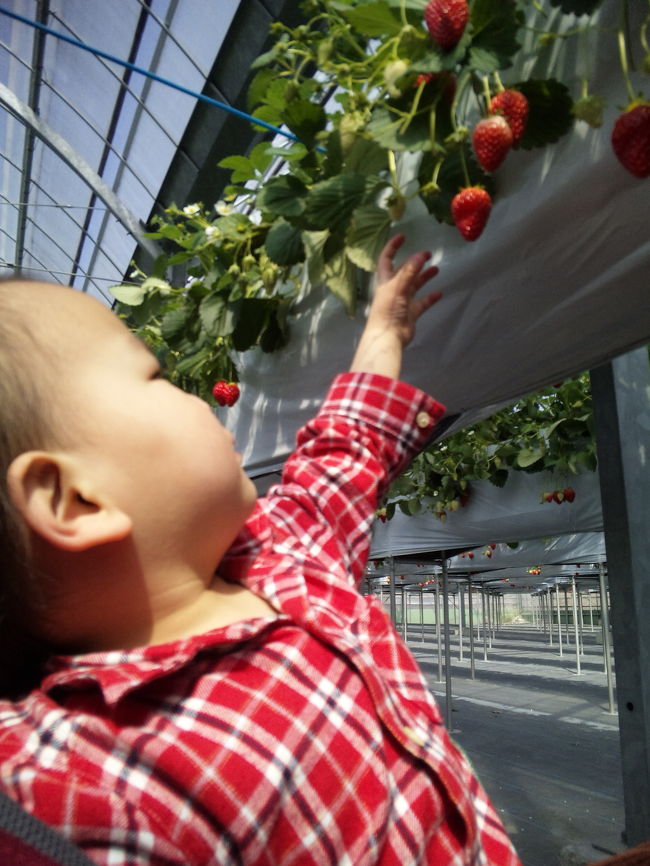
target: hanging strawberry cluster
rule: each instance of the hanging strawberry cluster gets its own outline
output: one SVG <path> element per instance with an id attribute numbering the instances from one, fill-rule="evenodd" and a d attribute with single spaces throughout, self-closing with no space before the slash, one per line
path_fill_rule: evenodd
<path id="1" fill-rule="evenodd" d="M 572 95 L 566 83 L 553 77 L 517 77 L 513 69 L 551 69 L 567 44 L 586 37 L 601 24 L 594 16 L 600 6 L 620 9 L 623 23 L 618 39 L 624 108 L 610 133 L 613 152 L 634 178 L 650 176 L 650 102 L 632 88 L 630 73 L 633 53 L 640 69 L 650 72 L 646 14 L 638 39 L 625 24 L 628 0 L 364 0 L 302 0 L 303 23 L 293 28 L 277 21 L 271 25 L 272 47 L 255 61 L 245 107 L 261 121 L 288 130 L 295 142 L 262 140 L 247 154 L 229 155 L 218 164 L 224 172 L 222 201 L 171 208 L 156 222 L 152 236 L 167 246 L 152 275 L 136 274 L 136 284 L 112 289 L 131 325 L 151 344 L 177 383 L 210 399 L 215 380 L 237 381 L 234 354 L 255 346 L 271 352 L 287 344 L 289 313 L 306 271 L 310 284 L 325 283 L 352 315 L 363 287 L 358 269 L 371 273 L 394 222 L 402 218 L 409 198 L 420 199 L 435 220 L 456 227 L 466 241 L 478 240 L 498 199 L 500 178 L 521 151 L 549 146 L 571 131 L 575 121 L 601 126 L 604 101 L 583 80 L 581 93 Z M 186 282 L 178 286 L 166 281 L 172 267 L 185 266 Z M 402 160 L 412 167 L 402 174 Z"/>

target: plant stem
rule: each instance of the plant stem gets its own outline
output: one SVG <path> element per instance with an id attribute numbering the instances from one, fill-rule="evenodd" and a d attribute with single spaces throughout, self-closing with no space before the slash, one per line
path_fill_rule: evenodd
<path id="1" fill-rule="evenodd" d="M 630 79 L 628 65 L 628 56 L 624 29 L 626 25 L 627 17 L 627 4 L 624 0 L 621 4 L 621 22 L 618 31 L 618 45 L 620 62 L 630 102 L 635 99 L 635 94 Z"/>

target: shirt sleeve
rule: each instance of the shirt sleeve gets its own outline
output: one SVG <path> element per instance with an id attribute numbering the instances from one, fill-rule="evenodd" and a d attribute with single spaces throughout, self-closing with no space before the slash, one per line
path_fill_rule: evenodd
<path id="1" fill-rule="evenodd" d="M 436 425 L 444 413 L 444 407 L 423 392 L 405 383 L 374 374 L 346 373 L 336 378 L 317 416 L 298 432 L 296 448 L 285 464 L 281 482 L 270 489 L 265 499 L 261 501 L 251 526 L 252 532 L 261 532 L 262 523 L 254 524 L 264 515 L 272 527 L 275 549 L 295 559 L 313 559 L 332 574 L 342 575 L 355 584 L 360 582 L 368 555 L 369 531 L 378 505 L 391 482 L 432 437 Z"/>

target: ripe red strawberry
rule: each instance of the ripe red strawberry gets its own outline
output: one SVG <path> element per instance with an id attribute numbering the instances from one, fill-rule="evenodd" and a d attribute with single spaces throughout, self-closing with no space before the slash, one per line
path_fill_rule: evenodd
<path id="1" fill-rule="evenodd" d="M 233 406 L 239 398 L 240 394 L 239 386 L 234 382 L 227 382 L 224 380 L 219 380 L 214 385 L 212 393 L 219 406 Z"/>
<path id="2" fill-rule="evenodd" d="M 451 212 L 455 224 L 463 236 L 468 241 L 472 241 L 478 238 L 486 225 L 492 205 L 492 200 L 484 188 L 476 186 L 463 188 L 451 201 Z"/>
<path id="3" fill-rule="evenodd" d="M 575 492 L 573 488 L 566 488 L 563 492 L 565 500 L 569 502 L 573 502 L 575 498 Z"/>
<path id="4" fill-rule="evenodd" d="M 615 154 L 623 166 L 636 177 L 643 178 L 650 176 L 650 103 L 638 103 L 633 105 L 617 118 L 611 134 L 611 142 Z"/>
<path id="5" fill-rule="evenodd" d="M 505 158 L 513 143 L 513 133 L 506 119 L 500 115 L 493 115 L 479 121 L 472 132 L 472 144 L 479 165 L 486 171 L 491 172 L 496 170 Z"/>
<path id="6" fill-rule="evenodd" d="M 558 490 L 553 491 L 552 497 L 554 502 L 558 504 L 562 503 L 564 499 L 564 495 L 563 491 L 558 489 Z"/>
<path id="7" fill-rule="evenodd" d="M 467 0 L 429 0 L 424 11 L 424 19 L 432 40 L 438 44 L 444 51 L 449 50 L 455 46 L 463 35 L 469 16 Z"/>
<path id="8" fill-rule="evenodd" d="M 528 119 L 529 109 L 528 99 L 519 91 L 506 89 L 499 92 L 491 101 L 489 107 L 490 114 L 503 115 L 511 128 L 513 136 L 513 144 L 517 144 L 523 136 Z"/>

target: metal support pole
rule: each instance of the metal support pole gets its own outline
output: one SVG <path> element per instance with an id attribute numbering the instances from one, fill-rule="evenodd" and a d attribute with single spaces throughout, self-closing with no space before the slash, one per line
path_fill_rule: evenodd
<path id="1" fill-rule="evenodd" d="M 443 677 L 442 672 L 442 640 L 440 622 L 439 582 L 438 578 L 436 575 L 435 584 L 435 607 L 436 629 L 436 634 L 438 654 L 438 682 L 442 682 Z"/>
<path id="2" fill-rule="evenodd" d="M 448 732 L 452 730 L 452 693 L 451 670 L 450 633 L 449 606 L 449 593 L 447 561 L 443 550 L 442 555 L 443 599 L 444 629 L 445 633 L 444 639 L 445 661 L 446 706 L 446 724 Z"/>
<path id="3" fill-rule="evenodd" d="M 480 590 L 481 594 L 482 615 L 483 635 L 483 653 L 484 661 L 488 661 L 487 646 L 486 612 L 485 590 L 482 585 Z"/>
<path id="4" fill-rule="evenodd" d="M 421 640 L 424 644 L 425 637 L 424 636 L 424 600 L 423 589 L 421 586 L 419 589 L 419 606 L 420 610 L 421 630 Z"/>
<path id="5" fill-rule="evenodd" d="M 464 593 L 463 588 L 459 586 L 458 593 L 459 591 L 459 615 L 458 619 L 459 639 L 459 660 L 462 662 L 464 658 L 463 654 L 464 650 L 463 644 L 464 636 L 463 628 L 464 629 L 465 610 L 464 603 Z"/>
<path id="6" fill-rule="evenodd" d="M 485 600 L 485 607 L 487 615 L 487 631 L 488 649 L 492 649 L 492 613 L 491 609 L 492 605 L 492 597 L 489 590 L 487 590 L 483 586 L 483 596 Z"/>
<path id="7" fill-rule="evenodd" d="M 469 624 L 470 650 L 470 669 L 471 679 L 475 679 L 475 647 L 473 621 L 473 603 L 472 582 L 471 578 L 468 578 L 468 602 Z"/>
<path id="8" fill-rule="evenodd" d="M 578 611 L 579 627 L 578 631 L 580 646 L 580 654 L 584 656 L 584 637 L 583 633 L 584 629 L 584 615 L 582 599 L 582 594 L 580 591 L 578 583 L 577 601 Z"/>
<path id="9" fill-rule="evenodd" d="M 391 555 L 389 558 L 390 570 L 389 597 L 389 601 L 390 617 L 395 627 L 397 627 L 397 613 L 396 604 L 395 581 L 395 566 L 394 559 Z"/>
<path id="10" fill-rule="evenodd" d="M 405 643 L 408 639 L 407 632 L 407 609 L 405 605 L 405 588 L 402 584 L 401 588 L 401 606 L 402 632 Z"/>
<path id="11" fill-rule="evenodd" d="M 561 628 L 560 604 L 559 593 L 559 588 L 557 583 L 555 587 L 556 603 L 557 620 L 558 628 L 558 636 L 559 654 L 561 658 L 563 655 L 562 639 Z"/>
<path id="12" fill-rule="evenodd" d="M 577 589 L 575 577 L 572 577 L 572 602 L 574 626 L 574 632 L 576 655 L 576 671 L 577 675 L 581 675 L 580 647 L 580 643 L 578 627 L 577 606 Z"/>
<path id="13" fill-rule="evenodd" d="M 569 618 L 568 595 L 567 588 L 565 587 L 563 588 L 564 602 L 564 609 L 565 621 L 564 626 L 566 642 L 568 648 L 570 641 L 569 637 L 570 633 L 569 628 Z"/>
<path id="14" fill-rule="evenodd" d="M 601 604 L 601 619 L 602 639 L 604 666 L 607 680 L 608 692 L 608 712 L 612 714 L 616 713 L 614 702 L 614 693 L 612 671 L 609 626 L 609 619 L 607 599 L 607 594 L 605 582 L 605 572 L 603 564 L 599 562 L 599 584 Z"/>
<path id="15" fill-rule="evenodd" d="M 647 614 L 650 607 L 650 471 L 650 372 L 647 347 L 643 346 L 592 371 L 591 379 L 601 495 L 611 602 L 611 618 L 616 667 L 616 689 L 618 705 L 627 846 L 633 846 L 650 838 L 650 619 Z"/>

